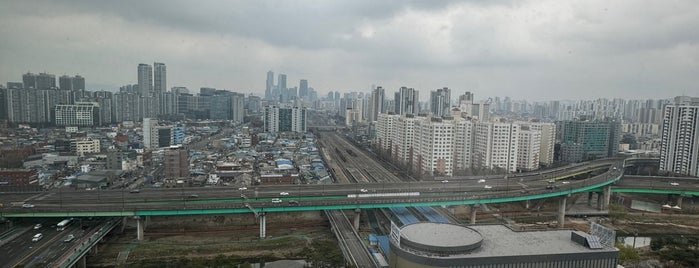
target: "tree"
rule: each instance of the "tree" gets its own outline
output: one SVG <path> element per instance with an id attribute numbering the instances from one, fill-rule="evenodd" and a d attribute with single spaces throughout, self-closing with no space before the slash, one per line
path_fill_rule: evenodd
<path id="1" fill-rule="evenodd" d="M 619 250 L 620 256 L 619 254 L 619 259 L 621 263 L 633 262 L 637 262 L 641 259 L 640 258 L 638 251 L 634 248 L 630 246 L 626 246 L 620 243 L 617 243 L 616 246 Z"/>
<path id="2" fill-rule="evenodd" d="M 626 218 L 628 214 L 626 210 L 622 205 L 616 204 L 610 204 L 609 207 L 609 215 L 612 221 L 612 223 L 617 223 L 618 220 L 622 220 Z"/>

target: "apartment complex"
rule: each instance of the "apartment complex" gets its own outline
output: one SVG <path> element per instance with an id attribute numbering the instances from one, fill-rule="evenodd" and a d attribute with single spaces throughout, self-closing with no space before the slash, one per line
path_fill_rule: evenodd
<path id="1" fill-rule="evenodd" d="M 452 176 L 455 170 L 476 169 L 502 169 L 510 172 L 536 170 L 541 165 L 551 164 L 554 148 L 551 136 L 555 130 L 552 123 L 512 122 L 503 120 L 496 122 L 481 122 L 470 117 L 461 117 L 454 112 L 454 116 L 435 117 L 424 115 L 415 116 L 411 115 L 379 114 L 376 126 L 376 145 L 380 154 L 387 156 L 394 162 L 406 166 L 416 173 L 438 176 Z M 542 159 L 542 155 L 547 157 Z"/>
<path id="2" fill-rule="evenodd" d="M 264 132 L 276 133 L 281 132 L 292 132 L 305 133 L 307 129 L 306 116 L 307 112 L 305 107 L 290 107 L 284 108 L 277 106 L 266 106 L 264 109 Z"/>

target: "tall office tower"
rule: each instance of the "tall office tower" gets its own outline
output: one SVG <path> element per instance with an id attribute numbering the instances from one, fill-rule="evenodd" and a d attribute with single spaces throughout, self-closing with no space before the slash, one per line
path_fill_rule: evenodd
<path id="1" fill-rule="evenodd" d="M 72 78 L 72 89 L 75 90 L 84 90 L 86 89 L 85 82 L 85 78 L 79 75 L 77 75 Z"/>
<path id="2" fill-rule="evenodd" d="M 73 90 L 73 78 L 69 76 L 65 75 L 63 75 L 59 77 L 59 89 L 64 90 Z"/>
<path id="3" fill-rule="evenodd" d="M 46 73 L 40 73 L 36 78 L 36 89 L 44 90 L 47 89 L 55 88 L 56 84 L 56 80 L 55 75 Z"/>
<path id="4" fill-rule="evenodd" d="M 268 100 L 272 98 L 272 93 L 274 85 L 274 74 L 271 70 L 267 72 L 266 83 L 266 88 L 264 97 L 267 101 Z"/>
<path id="5" fill-rule="evenodd" d="M 143 141 L 144 147 L 149 149 L 158 148 L 159 141 L 158 138 L 158 120 L 153 118 L 143 118 L 143 125 L 142 129 L 143 133 Z"/>
<path id="6" fill-rule="evenodd" d="M 384 107 L 385 91 L 381 86 L 378 87 L 372 90 L 371 101 L 369 109 L 370 111 L 369 120 L 372 121 L 377 121 L 378 117 L 378 114 L 382 114 L 386 111 Z"/>
<path id="7" fill-rule="evenodd" d="M 449 117 L 441 118 L 431 117 L 416 121 L 415 128 L 416 126 L 415 134 L 419 137 L 415 142 L 415 149 L 413 155 L 413 162 L 417 167 L 417 174 L 425 174 L 433 176 L 451 176 L 453 173 L 453 155 L 454 137 L 453 133 L 454 129 L 453 118 Z"/>
<path id="8" fill-rule="evenodd" d="M 517 153 L 519 137 L 519 125 L 509 122 L 477 122 L 475 129 L 475 138 L 474 136 L 472 163 L 475 168 L 488 168 L 486 169 L 500 168 L 512 172 L 516 172 L 517 166 Z"/>
<path id="9" fill-rule="evenodd" d="M 527 126 L 521 126 L 518 138 L 517 161 L 517 169 L 521 171 L 531 171 L 539 168 L 541 143 L 541 131 L 532 129 Z"/>
<path id="10" fill-rule="evenodd" d="M 666 105 L 663 111 L 663 117 L 660 154 L 660 170 L 688 176 L 699 176 L 699 98 L 693 98 L 685 96 L 679 96 L 674 99 L 674 103 Z"/>
<path id="11" fill-rule="evenodd" d="M 306 79 L 302 79 L 300 80 L 299 89 L 299 97 L 302 98 L 306 99 L 306 98 L 308 95 L 308 82 Z"/>
<path id="12" fill-rule="evenodd" d="M 440 117 L 450 115 L 450 111 L 451 91 L 449 88 L 445 87 L 444 88 L 433 91 L 430 92 L 430 108 L 432 115 L 436 117 Z"/>
<path id="13" fill-rule="evenodd" d="M 287 88 L 287 76 L 284 74 L 279 74 L 278 77 L 278 86 L 277 86 L 280 93 L 281 95 L 281 92 L 286 90 Z"/>
<path id="14" fill-rule="evenodd" d="M 186 178 L 190 177 L 189 160 L 189 154 L 188 150 L 180 146 L 173 146 L 164 151 L 165 172 L 164 176 L 169 179 Z"/>
<path id="15" fill-rule="evenodd" d="M 37 75 L 33 73 L 29 72 L 27 73 L 22 76 L 23 81 L 23 85 L 25 89 L 36 89 L 37 84 L 36 86 Z"/>
<path id="16" fill-rule="evenodd" d="M 153 66 L 154 68 L 154 87 L 153 89 L 158 95 L 167 91 L 167 76 L 166 65 L 163 63 L 155 62 Z"/>
<path id="17" fill-rule="evenodd" d="M 283 108 L 276 106 L 265 106 L 264 111 L 264 132 L 276 133 L 281 132 L 292 132 L 305 133 L 307 128 L 306 117 L 306 108 L 304 107 Z"/>
<path id="18" fill-rule="evenodd" d="M 407 114 L 412 114 L 417 115 L 419 111 L 419 100 L 418 91 L 412 88 L 402 87 L 395 94 L 395 113 L 400 115 Z"/>
<path id="19" fill-rule="evenodd" d="M 139 93 L 143 96 L 150 96 L 153 91 L 153 70 L 151 65 L 140 63 L 137 68 L 138 72 L 138 83 Z"/>

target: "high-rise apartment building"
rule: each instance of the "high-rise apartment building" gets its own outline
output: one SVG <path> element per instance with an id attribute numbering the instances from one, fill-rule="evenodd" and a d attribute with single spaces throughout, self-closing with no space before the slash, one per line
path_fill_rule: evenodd
<path id="1" fill-rule="evenodd" d="M 152 65 L 140 63 L 137 69 L 139 93 L 143 96 L 150 96 L 153 91 L 153 70 Z"/>
<path id="2" fill-rule="evenodd" d="M 284 108 L 276 106 L 266 106 L 264 109 L 264 132 L 276 133 L 283 132 L 294 132 L 305 133 L 307 128 L 306 120 L 306 107 L 292 107 Z"/>
<path id="3" fill-rule="evenodd" d="M 439 89 L 430 92 L 430 110 L 433 116 L 438 117 L 446 116 L 450 114 L 451 96 L 451 90 L 446 87 Z"/>
<path id="4" fill-rule="evenodd" d="M 167 76 L 166 65 L 163 63 L 155 62 L 153 66 L 154 68 L 154 82 L 153 91 L 157 94 L 161 94 L 167 91 Z"/>
<path id="5" fill-rule="evenodd" d="M 483 168 L 488 169 L 499 168 L 511 172 L 516 172 L 517 168 L 517 155 L 520 128 L 518 124 L 510 122 L 478 122 L 475 124 L 472 163 L 475 168 Z"/>
<path id="6" fill-rule="evenodd" d="M 531 171 L 539 168 L 540 161 L 541 139 L 541 131 L 533 129 L 527 126 L 521 126 L 518 138 L 517 161 L 517 170 L 522 171 Z"/>
<path id="7" fill-rule="evenodd" d="M 423 120 L 416 121 L 416 134 L 419 138 L 415 140 L 415 151 L 413 154 L 413 161 L 417 166 L 419 174 L 426 174 L 436 176 L 451 176 L 453 173 L 453 163 L 454 129 L 453 118 L 449 117 L 440 118 L 436 117 L 430 117 Z"/>
<path id="8" fill-rule="evenodd" d="M 59 77 L 59 89 L 64 90 L 73 90 L 73 86 L 72 81 L 73 83 L 73 78 L 69 76 L 65 75 L 63 75 Z"/>
<path id="9" fill-rule="evenodd" d="M 401 87 L 398 92 L 395 93 L 395 114 L 403 115 L 404 114 L 410 114 L 417 115 L 419 111 L 419 92 L 413 88 Z"/>
<path id="10" fill-rule="evenodd" d="M 85 82 L 85 78 L 79 75 L 77 75 L 72 78 L 72 89 L 75 90 L 84 90 L 86 89 Z"/>
<path id="11" fill-rule="evenodd" d="M 683 96 L 675 97 L 673 104 L 666 105 L 663 111 L 663 118 L 661 136 L 660 159 L 660 170 L 688 176 L 699 176 L 699 98 L 695 98 Z"/>
<path id="12" fill-rule="evenodd" d="M 544 122 L 527 122 L 522 124 L 532 130 L 540 131 L 541 135 L 539 154 L 539 161 L 541 165 L 548 166 L 553 164 L 554 158 L 554 151 L 556 139 L 556 127 L 554 123 Z"/>
<path id="13" fill-rule="evenodd" d="M 372 122 L 378 120 L 378 115 L 386 112 L 384 105 L 385 95 L 385 90 L 380 86 L 372 90 L 372 93 L 370 99 L 369 113 L 368 120 Z"/>

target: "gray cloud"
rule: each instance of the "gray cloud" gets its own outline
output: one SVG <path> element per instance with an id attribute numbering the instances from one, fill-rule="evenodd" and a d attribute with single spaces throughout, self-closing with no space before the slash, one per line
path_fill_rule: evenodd
<path id="1" fill-rule="evenodd" d="M 168 65 L 168 86 L 183 85 L 195 89 L 204 85 L 246 92 L 260 92 L 264 86 L 264 75 L 268 69 L 288 74 L 290 86 L 303 78 L 322 93 L 332 90 L 366 91 L 373 83 L 390 89 L 405 85 L 425 91 L 447 85 L 459 92 L 474 91 L 479 98 L 508 95 L 518 98 L 537 99 L 614 97 L 639 98 L 663 98 L 685 93 L 697 95 L 696 73 L 699 69 L 699 51 L 694 27 L 699 24 L 699 6 L 692 1 L 484 1 L 291 1 L 86 1 L 17 1 L 0 4 L 0 81 L 18 81 L 27 70 L 35 72 L 46 71 L 57 75 L 79 73 L 87 78 L 88 85 L 113 88 L 136 81 L 136 65 L 141 62 L 163 61 Z"/>

